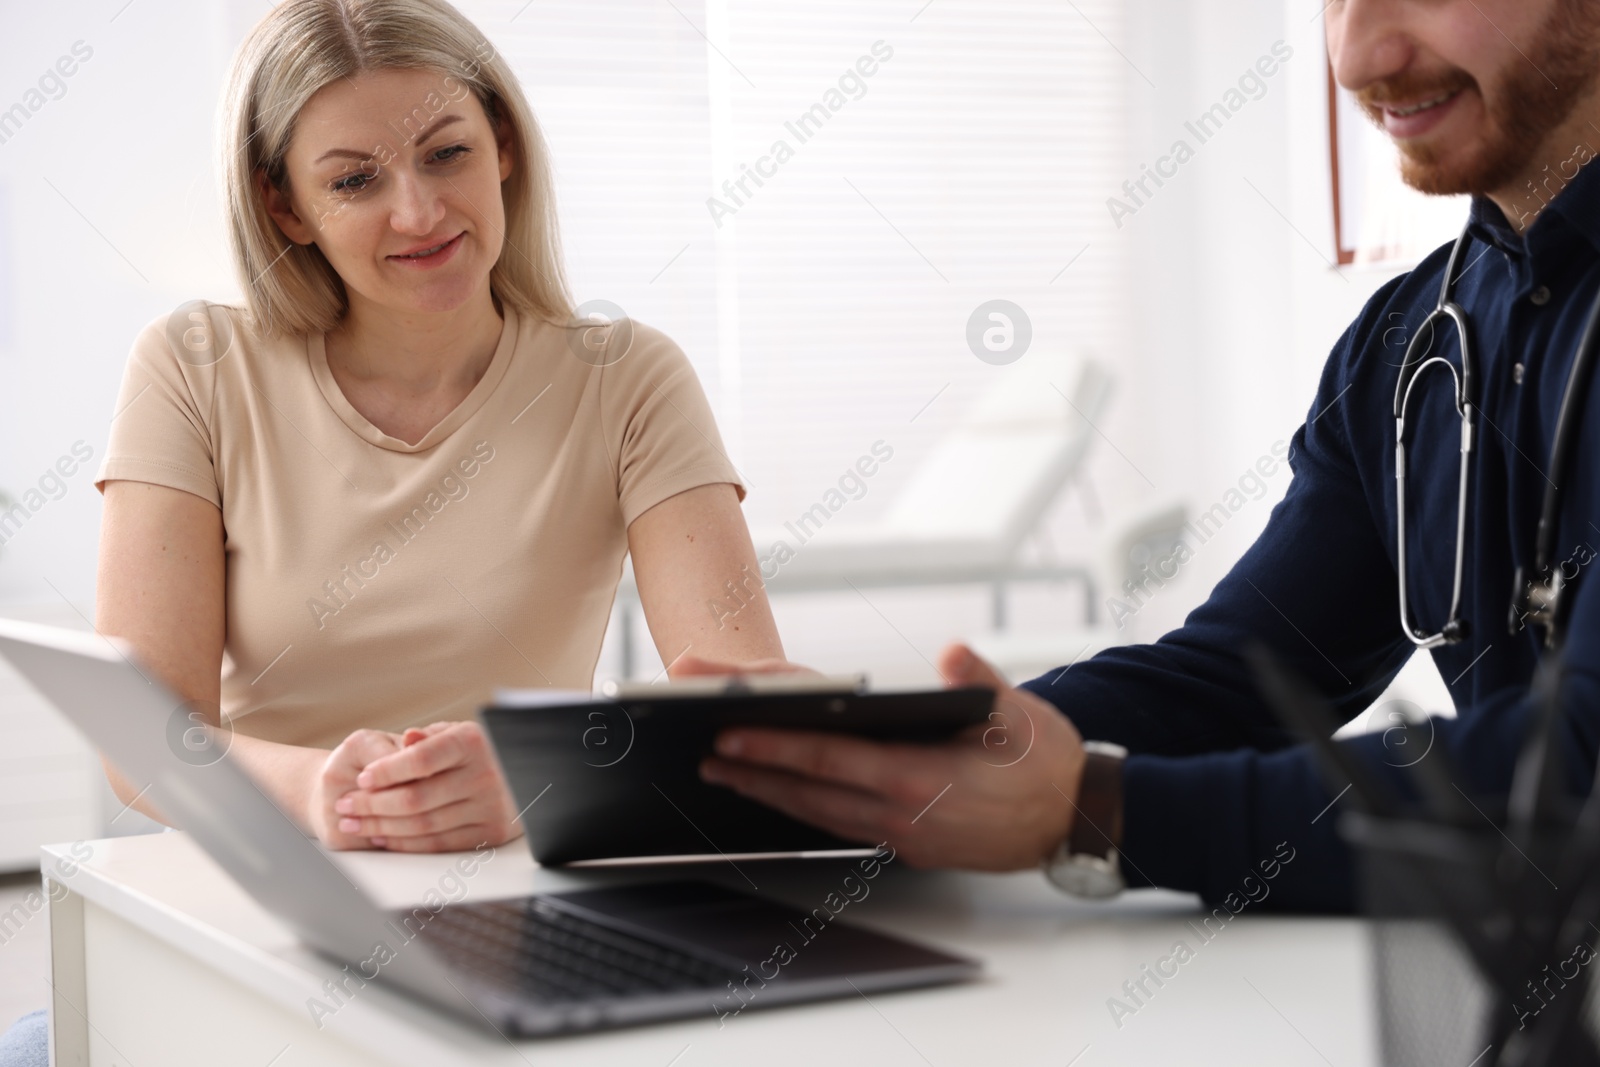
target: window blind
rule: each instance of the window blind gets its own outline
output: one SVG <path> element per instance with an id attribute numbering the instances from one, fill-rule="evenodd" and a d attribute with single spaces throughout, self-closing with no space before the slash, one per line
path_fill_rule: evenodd
<path id="1" fill-rule="evenodd" d="M 792 6 L 754 0 L 538 0 L 526 3 L 462 4 L 505 51 L 551 142 L 565 247 L 577 300 L 606 299 L 669 333 L 691 357 L 718 415 L 730 456 L 752 485 L 746 512 L 753 526 L 774 526 L 813 503 L 877 440 L 895 451 L 850 518 L 866 520 L 883 508 L 931 445 L 1006 367 L 981 362 L 967 346 L 967 317 L 984 300 L 1011 299 L 1028 313 L 1039 354 L 1078 342 L 1114 360 L 1123 252 L 1104 227 L 1105 200 L 1123 180 L 1126 62 L 1111 43 L 1121 38 L 1120 5 L 1111 0 L 935 0 L 931 3 L 827 0 Z"/>

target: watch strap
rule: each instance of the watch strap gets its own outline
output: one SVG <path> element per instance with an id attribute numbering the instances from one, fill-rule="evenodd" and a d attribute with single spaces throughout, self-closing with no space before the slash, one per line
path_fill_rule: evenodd
<path id="1" fill-rule="evenodd" d="M 1121 843 L 1123 807 L 1122 769 L 1126 751 L 1119 746 L 1085 743 L 1086 757 L 1076 803 L 1076 815 L 1066 843 L 1069 854 L 1088 855 L 1110 859 Z"/>

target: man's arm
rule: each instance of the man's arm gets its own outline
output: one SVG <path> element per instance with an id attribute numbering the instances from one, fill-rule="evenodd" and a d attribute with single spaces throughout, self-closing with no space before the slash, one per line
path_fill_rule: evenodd
<path id="1" fill-rule="evenodd" d="M 1397 577 L 1387 546 L 1391 532 L 1379 528 L 1376 510 L 1349 444 L 1343 406 L 1355 403 L 1346 375 L 1347 351 L 1342 344 L 1330 361 L 1307 422 L 1293 436 L 1288 458 L 1294 474 L 1285 498 L 1273 510 L 1264 531 L 1183 625 L 1152 644 L 1115 647 L 1064 670 L 1055 670 L 1018 686 L 1048 699 L 1072 718 L 1086 739 L 1113 741 L 1136 753 L 1179 756 L 1248 748 L 1271 751 L 1296 741 L 1263 700 L 1238 652 L 1252 641 L 1261 642 L 1333 703 L 1345 722 L 1372 704 L 1413 651 L 1398 627 Z"/>
<path id="2" fill-rule="evenodd" d="M 835 735 L 745 727 L 724 732 L 701 776 L 852 841 L 889 843 L 913 866 L 1003 871 L 1031 867 L 1049 856 L 1081 816 L 1075 799 L 1084 764 L 1081 742 L 1069 720 L 1031 692 L 1007 688 L 991 668 L 959 645 L 940 656 L 940 670 L 950 684 L 995 686 L 999 744 L 981 730 L 942 745 L 885 744 Z M 1186 756 L 1131 755 L 1123 768 L 1122 870 L 1129 883 L 1197 892 L 1210 904 L 1236 913 L 1248 903 L 1253 910 L 1345 912 L 1357 906 L 1354 858 L 1336 832 L 1341 797 L 1325 785 L 1309 744 L 1268 752 L 1246 749 Z M 1432 743 L 1424 760 L 1447 750 L 1462 773 L 1458 786 L 1470 797 L 1505 794 L 1531 709 L 1525 690 L 1517 686 L 1478 702 L 1458 720 L 1429 719 Z M 1571 793 L 1587 793 L 1600 724 L 1600 679 L 1590 655 L 1571 658 L 1560 734 Z M 1381 733 L 1343 741 L 1403 798 L 1413 798 L 1407 766 L 1416 754 L 1388 749 Z M 684 673 L 722 673 L 738 669 L 788 669 L 783 664 L 722 664 L 686 659 Z M 1583 606 L 1590 620 L 1573 631 L 1585 649 L 1596 649 L 1598 591 Z"/>
<path id="3" fill-rule="evenodd" d="M 1075 816 L 1076 783 L 1053 770 L 1081 757 L 1078 736 L 1119 742 L 1135 753 L 1124 767 L 1124 869 L 1132 884 L 1159 884 L 1214 894 L 1273 856 L 1281 820 L 1293 822 L 1297 836 L 1320 835 L 1311 851 L 1327 862 L 1301 862 L 1296 873 L 1312 872 L 1299 890 L 1275 894 L 1282 901 L 1314 907 L 1349 906 L 1349 886 L 1325 875 L 1331 867 L 1348 868 L 1329 819 L 1312 820 L 1328 802 L 1305 752 L 1276 753 L 1299 740 L 1267 708 L 1238 653 L 1249 641 L 1262 641 L 1351 717 L 1371 703 L 1412 651 L 1396 626 L 1395 576 L 1338 407 L 1345 400 L 1353 326 L 1330 361 L 1310 417 L 1295 435 L 1290 455 L 1295 478 L 1258 541 L 1182 628 L 1153 645 L 1109 651 L 1086 663 L 1043 676 L 1018 690 L 1002 689 L 997 707 L 1042 708 L 1032 748 L 1002 776 L 987 775 L 995 755 L 963 742 L 918 753 L 869 744 L 746 730 L 735 733 L 743 747 L 707 764 L 707 776 L 800 817 L 862 841 L 873 835 L 930 865 L 986 866 L 997 856 L 1038 862 L 1037 835 L 1013 833 L 1010 822 L 1045 823 L 1034 816 L 1052 804 L 1064 833 Z M 948 651 L 941 670 L 951 684 L 972 679 L 961 654 Z M 1078 727 L 1069 734 L 1053 729 L 1052 704 Z M 986 822 L 988 806 L 1008 814 Z"/>
<path id="4" fill-rule="evenodd" d="M 1241 891 L 1241 882 L 1285 840 L 1298 856 L 1283 869 L 1263 907 L 1273 910 L 1349 911 L 1357 906 L 1355 857 L 1337 833 L 1337 819 L 1349 798 L 1327 787 L 1310 744 L 1300 744 L 1272 753 L 1245 750 L 1186 757 L 1130 756 L 1124 768 L 1124 872 L 1131 886 L 1151 884 L 1194 891 L 1213 904 Z M 1461 777 L 1453 784 L 1482 808 L 1480 797 L 1507 795 L 1516 757 L 1530 725 L 1534 699 L 1525 687 L 1511 687 L 1464 707 L 1457 719 L 1431 718 L 1418 730 L 1431 741 L 1424 754 L 1391 747 L 1380 732 L 1340 742 L 1356 752 L 1370 771 L 1403 800 L 1416 801 L 1410 765 L 1446 753 Z M 1600 721 L 1600 682 L 1593 653 L 1566 655 L 1567 672 L 1557 742 L 1566 765 L 1566 787 L 1573 796 L 1586 795 L 1592 785 Z M 1599 635 L 1592 622 L 1573 632 L 1569 649 L 1596 650 Z M 1600 593 L 1589 592 L 1587 610 L 1593 617 Z"/>
<path id="5" fill-rule="evenodd" d="M 1383 376 L 1353 374 L 1348 366 L 1364 345 L 1360 321 L 1334 351 L 1307 423 L 1295 434 L 1291 456 L 1296 478 L 1259 539 L 1184 626 L 1153 645 L 1110 650 L 1086 662 L 1001 692 L 997 706 L 1056 707 L 1078 727 L 1070 733 L 1046 728 L 1006 777 L 984 777 L 995 755 L 967 740 L 924 750 L 750 729 L 729 732 L 705 776 L 856 841 L 911 845 L 920 864 L 994 869 L 1037 862 L 1036 847 L 1052 790 L 1063 792 L 1067 831 L 1075 814 L 1074 788 L 1052 771 L 1087 738 L 1120 742 L 1132 751 L 1123 768 L 1123 870 L 1129 882 L 1189 890 L 1236 911 L 1267 863 L 1277 872 L 1259 909 L 1344 911 L 1356 905 L 1353 857 L 1336 832 L 1339 796 L 1325 786 L 1309 747 L 1275 720 L 1239 652 L 1258 640 L 1329 699 L 1346 722 L 1370 704 L 1413 651 L 1399 627 L 1397 585 L 1380 504 L 1389 479 L 1369 437 L 1361 438 L 1367 460 L 1357 464 L 1348 413 L 1385 410 Z M 1470 796 L 1504 794 L 1529 714 L 1525 686 L 1518 684 L 1463 703 L 1459 721 L 1433 720 L 1437 750 L 1452 752 Z M 1572 674 L 1562 726 L 1574 792 L 1586 792 L 1600 731 L 1600 591 L 1584 589 L 1578 586 L 1567 648 Z M 1410 754 L 1389 752 L 1381 734 L 1346 742 L 1405 795 Z M 948 651 L 940 668 L 951 685 L 975 680 Z M 1386 298 L 1382 291 L 1368 306 L 1380 310 Z"/>
<path id="6" fill-rule="evenodd" d="M 1381 672 L 1360 685 L 1329 685 L 1331 671 L 1354 672 L 1359 635 L 1323 635 L 1311 609 L 1302 627 L 1286 621 L 1280 634 L 1216 618 L 1216 599 L 1190 617 L 1221 637 L 1207 649 L 1182 630 L 1145 649 L 1118 650 L 1066 672 L 1075 678 L 1070 708 L 1085 737 L 1116 740 L 1135 749 L 1123 767 L 1122 869 L 1130 884 L 1185 889 L 1234 910 L 1254 896 L 1257 910 L 1349 911 L 1357 905 L 1354 858 L 1336 832 L 1341 796 L 1324 782 L 1311 748 L 1275 723 L 1237 651 L 1250 636 L 1266 639 L 1297 672 L 1311 676 L 1349 715 L 1363 708 L 1410 647 L 1385 660 L 1380 639 L 1367 654 Z M 1077 731 L 1057 730 L 1039 689 L 1059 698 L 1067 689 L 1049 677 L 1008 692 L 983 665 L 971 666 L 964 651 L 949 650 L 939 664 L 949 684 L 993 684 L 1002 689 L 996 709 L 1028 709 L 1005 729 L 1006 744 L 1027 737 L 1033 745 L 1014 767 L 974 739 L 926 749 L 751 729 L 729 732 L 741 745 L 708 764 L 706 777 L 856 841 L 887 841 L 919 865 L 1013 869 L 1037 862 L 1039 841 L 1070 831 L 1081 751 Z M 1429 719 L 1433 743 L 1424 760 L 1448 751 L 1469 797 L 1504 795 L 1531 715 L 1527 688 L 1518 684 L 1483 695 L 1460 708 L 1459 719 Z M 1568 590 L 1574 601 L 1566 642 L 1567 683 L 1560 734 L 1571 793 L 1587 793 L 1600 740 L 1600 585 L 1582 580 Z M 1344 741 L 1402 797 L 1412 797 L 1408 767 L 1419 753 L 1393 748 L 1382 733 Z M 1275 562 L 1272 546 L 1258 543 L 1217 591 L 1221 597 L 1273 580 L 1250 569 Z M 1392 587 L 1386 579 L 1371 628 L 1379 634 L 1396 634 Z M 1291 500 L 1272 520 L 1280 536 L 1301 526 Z M 1190 722 L 1195 704 L 1220 717 L 1220 727 Z M 1277 872 L 1266 895 L 1259 894 L 1263 862 Z M 1312 645 L 1321 637 L 1328 660 Z"/>
<path id="7" fill-rule="evenodd" d="M 1114 648 L 1066 670 L 1052 672 L 1018 686 L 1050 701 L 1072 720 L 1084 738 L 1117 742 L 1131 751 L 1122 771 L 1123 839 L 1118 845 L 1127 882 L 1195 891 L 1211 902 L 1222 902 L 1285 841 L 1297 859 L 1284 867 L 1262 907 L 1343 911 L 1354 907 L 1354 883 L 1348 851 L 1336 833 L 1337 815 L 1311 752 L 1265 702 L 1239 650 L 1260 641 L 1329 699 L 1344 722 L 1368 708 L 1413 651 L 1399 630 L 1395 572 L 1345 441 L 1336 405 L 1344 385 L 1330 372 L 1307 424 L 1295 433 L 1289 455 L 1295 478 L 1258 539 L 1181 627 L 1152 644 Z"/>

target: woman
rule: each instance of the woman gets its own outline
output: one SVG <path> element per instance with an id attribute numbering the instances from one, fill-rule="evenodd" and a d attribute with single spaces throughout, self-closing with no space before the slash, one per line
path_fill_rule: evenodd
<path id="1" fill-rule="evenodd" d="M 504 842 L 519 833 L 514 807 L 473 714 L 497 685 L 589 688 L 625 554 L 631 552 L 650 631 L 668 665 L 687 650 L 741 660 L 783 655 L 764 601 L 723 624 L 704 606 L 756 559 L 738 507 L 744 493 L 687 359 L 661 332 L 625 319 L 610 327 L 576 325 L 564 282 L 543 140 L 514 76 L 477 29 L 443 0 L 287 0 L 254 28 L 236 56 L 224 109 L 223 158 L 232 242 L 247 298 L 241 309 L 195 303 L 146 328 L 134 345 L 98 483 L 106 497 L 97 604 L 99 629 L 126 637 L 195 713 L 232 728 L 231 747 L 285 810 L 329 847 L 432 851 Z M 121 799 L 144 811 L 139 786 L 109 771 Z"/>
<path id="2" fill-rule="evenodd" d="M 740 662 L 783 655 L 767 603 L 757 599 L 731 620 L 705 608 L 758 564 L 738 505 L 745 494 L 687 358 L 659 331 L 625 320 L 610 328 L 576 325 L 563 274 L 543 138 L 512 72 L 473 25 L 443 0 L 283 0 L 253 29 L 235 57 L 223 110 L 222 165 L 243 307 L 193 303 L 146 327 L 134 343 L 97 484 L 104 494 L 96 626 L 124 638 L 185 702 L 173 717 L 227 724 L 231 750 L 289 815 L 331 849 L 452 850 L 505 842 L 519 833 L 515 807 L 473 715 L 497 685 L 589 689 L 626 553 L 631 555 L 649 627 L 668 670 L 685 652 Z M 43 1014 L 37 1013 L 0 1041 L 0 1063 L 43 1062 Z M 106 768 L 123 802 L 160 819 L 137 784 Z"/>

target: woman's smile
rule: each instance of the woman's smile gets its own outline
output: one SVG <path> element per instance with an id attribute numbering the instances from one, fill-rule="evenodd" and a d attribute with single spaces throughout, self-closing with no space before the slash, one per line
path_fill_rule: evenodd
<path id="1" fill-rule="evenodd" d="M 387 260 L 405 269 L 432 269 L 443 265 L 451 260 L 463 242 L 465 230 L 455 236 L 443 242 L 421 245 L 409 252 L 387 256 Z"/>

